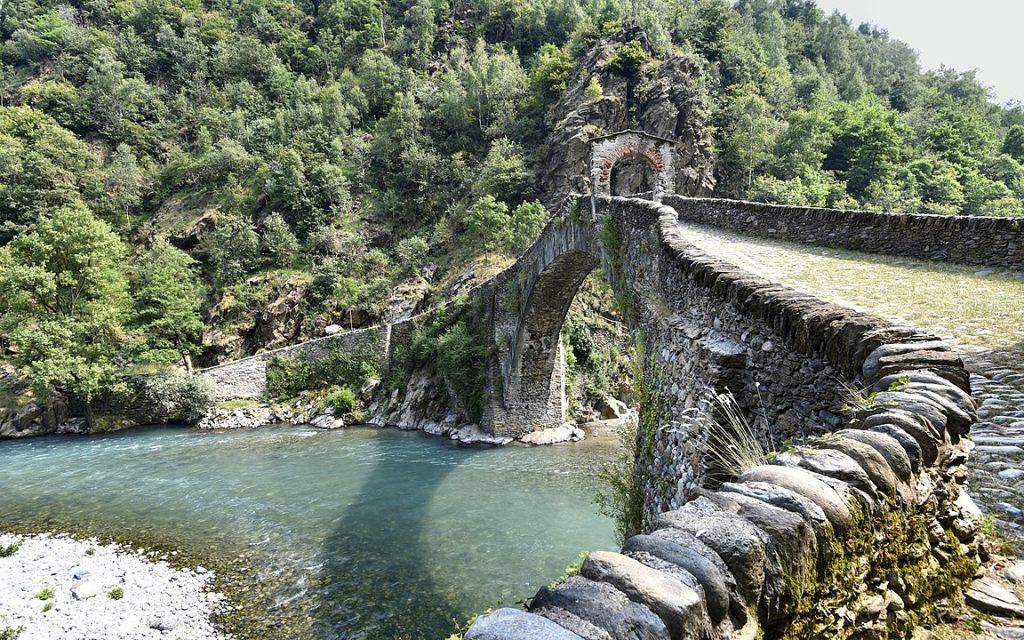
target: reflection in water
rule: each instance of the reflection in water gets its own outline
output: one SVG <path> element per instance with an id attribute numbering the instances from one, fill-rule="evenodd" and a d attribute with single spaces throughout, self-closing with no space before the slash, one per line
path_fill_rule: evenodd
<path id="1" fill-rule="evenodd" d="M 317 638 L 439 638 L 449 631 L 452 625 L 489 606 L 510 605 L 532 595 L 541 584 L 558 576 L 579 550 L 613 548 L 612 522 L 596 513 L 591 501 L 595 471 L 614 453 L 615 437 L 556 447 L 484 449 L 460 448 L 422 434 L 357 428 L 327 433 L 294 426 L 242 432 L 206 433 L 164 427 L 89 438 L 55 438 L 0 443 L 0 514 L 12 521 L 49 518 L 62 523 L 128 528 L 134 533 L 187 542 L 226 555 L 256 552 L 261 575 L 282 580 L 277 599 L 280 606 L 310 608 Z"/>

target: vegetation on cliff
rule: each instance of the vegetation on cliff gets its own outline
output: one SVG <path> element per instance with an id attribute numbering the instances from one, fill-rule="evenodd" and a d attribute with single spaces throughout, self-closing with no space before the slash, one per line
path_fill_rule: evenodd
<path id="1" fill-rule="evenodd" d="M 552 126 L 545 116 L 571 90 L 570 79 L 584 77 L 579 101 L 638 100 L 639 79 L 661 60 L 682 55 L 698 74 L 692 119 L 710 138 L 717 194 L 804 204 L 1019 216 L 1024 208 L 1024 109 L 994 105 L 971 73 L 921 71 L 912 50 L 874 26 L 855 26 L 805 0 L 660 0 L 642 3 L 607 0 L 549 0 L 519 4 L 489 0 L 345 0 L 221 2 L 13 0 L 0 15 L 0 278 L 3 356 L 23 368 L 40 392 L 67 391 L 88 404 L 95 393 L 116 389 L 127 364 L 211 362 L 321 334 L 327 325 L 366 326 L 444 297 L 499 267 L 529 243 L 546 219 L 539 179 Z M 601 42 L 615 49 L 606 59 L 586 55 Z M 643 34 L 625 42 L 613 35 Z M 605 68 L 583 68 L 597 58 Z"/>

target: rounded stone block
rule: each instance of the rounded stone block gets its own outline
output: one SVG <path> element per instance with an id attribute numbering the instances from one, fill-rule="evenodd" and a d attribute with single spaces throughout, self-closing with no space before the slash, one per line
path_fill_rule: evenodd
<path id="1" fill-rule="evenodd" d="M 717 623 L 724 619 L 728 612 L 730 603 L 728 586 L 725 577 L 716 565 L 698 552 L 665 539 L 649 535 L 636 535 L 627 540 L 623 547 L 623 553 L 644 552 L 680 567 L 694 577 L 704 590 L 708 612 L 712 620 Z"/>
<path id="2" fill-rule="evenodd" d="M 939 447 L 943 443 L 943 439 L 930 424 L 927 420 L 902 411 L 890 410 L 870 416 L 864 420 L 864 425 L 868 430 L 887 425 L 896 427 L 912 437 L 919 447 L 921 455 L 921 461 L 924 466 L 932 466 L 939 457 Z"/>
<path id="3" fill-rule="evenodd" d="M 612 585 L 591 580 L 581 576 L 574 576 L 554 588 L 544 587 L 539 591 L 531 603 L 530 610 L 555 620 L 562 616 L 557 612 L 565 611 L 586 623 L 577 627 L 583 632 L 586 624 L 596 627 L 615 640 L 626 638 L 633 640 L 669 640 L 670 635 L 663 621 L 645 605 L 634 602 Z"/>
<path id="4" fill-rule="evenodd" d="M 888 496 L 895 496 L 897 492 L 898 479 L 882 455 L 877 452 L 873 447 L 853 439 L 840 436 L 834 437 L 830 436 L 815 440 L 812 445 L 817 448 L 841 452 L 852 459 L 863 469 L 880 492 Z"/>
<path id="5" fill-rule="evenodd" d="M 736 581 L 739 593 L 749 606 L 758 601 L 765 581 L 767 558 L 762 535 L 755 526 L 739 516 L 723 512 L 716 507 L 712 512 L 702 514 L 687 512 L 692 502 L 680 509 L 664 513 L 656 517 L 654 524 L 655 528 L 672 527 L 689 532 L 714 551 L 725 562 Z"/>
<path id="6" fill-rule="evenodd" d="M 591 580 L 608 583 L 625 594 L 629 599 L 647 606 L 665 623 L 672 640 L 687 640 L 701 637 L 708 631 L 704 626 L 704 603 L 699 594 L 676 579 L 621 554 L 608 552 L 592 552 L 584 561 L 580 575 Z"/>
<path id="7" fill-rule="evenodd" d="M 510 608 L 502 608 L 477 619 L 464 636 L 465 640 L 584 640 L 577 635 L 541 616 Z"/>
<path id="8" fill-rule="evenodd" d="M 860 433 L 876 433 L 893 439 L 901 447 L 908 459 L 910 465 L 911 471 L 916 473 L 921 467 L 922 463 L 922 452 L 921 447 L 917 440 L 908 433 L 896 425 L 886 424 L 878 424 L 863 430 L 850 430 Z"/>
<path id="9" fill-rule="evenodd" d="M 797 451 L 780 453 L 770 462 L 775 465 L 801 468 L 845 482 L 853 488 L 858 489 L 874 500 L 879 490 L 865 470 L 851 457 L 839 451 L 824 449 L 808 449 Z"/>
<path id="10" fill-rule="evenodd" d="M 845 500 L 831 487 L 803 469 L 774 465 L 763 465 L 746 471 L 738 479 L 738 483 L 766 483 L 775 485 L 793 492 L 810 500 L 821 509 L 834 528 L 840 531 L 845 531 L 850 527 L 851 514 Z"/>
<path id="11" fill-rule="evenodd" d="M 904 482 L 910 482 L 913 470 L 909 456 L 899 442 L 890 435 L 857 429 L 844 429 L 835 434 L 854 440 L 871 447 L 883 457 L 897 478 Z"/>

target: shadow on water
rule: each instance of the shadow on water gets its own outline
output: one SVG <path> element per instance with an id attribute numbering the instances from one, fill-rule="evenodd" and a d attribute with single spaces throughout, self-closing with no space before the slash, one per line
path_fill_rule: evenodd
<path id="1" fill-rule="evenodd" d="M 321 549 L 320 587 L 312 613 L 315 638 L 335 640 L 438 640 L 452 631 L 453 621 L 460 615 L 457 593 L 436 580 L 429 562 L 434 546 L 452 544 L 447 540 L 431 540 L 425 523 L 437 488 L 461 464 L 481 452 L 468 447 L 455 456 L 430 456 L 435 447 L 419 447 L 423 454 L 414 458 L 382 454 L 374 459 L 368 476 L 357 495 L 336 520 Z M 424 437 L 417 433 L 409 437 Z"/>

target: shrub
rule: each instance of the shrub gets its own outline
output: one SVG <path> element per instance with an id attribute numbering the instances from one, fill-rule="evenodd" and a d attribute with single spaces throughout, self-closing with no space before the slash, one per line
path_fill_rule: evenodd
<path id="1" fill-rule="evenodd" d="M 627 78 L 631 77 L 648 61 L 649 57 L 638 41 L 632 41 L 623 45 L 607 63 L 607 69 L 611 72 Z"/>
<path id="2" fill-rule="evenodd" d="M 152 414 L 166 421 L 179 421 L 187 423 L 195 423 L 215 404 L 215 392 L 213 386 L 203 378 L 177 369 L 141 377 L 141 398 Z"/>
<path id="3" fill-rule="evenodd" d="M 359 388 L 368 380 L 379 376 L 378 362 L 375 355 L 365 352 L 349 352 L 334 347 L 325 358 L 291 358 L 275 357 L 267 364 L 267 396 L 273 400 L 283 401 L 296 397 L 304 391 L 316 391 L 336 386 L 340 387 Z"/>
<path id="4" fill-rule="evenodd" d="M 120 587 L 116 587 L 109 592 L 109 597 L 114 600 L 121 600 L 124 596 L 124 590 Z"/>
<path id="5" fill-rule="evenodd" d="M 23 544 L 24 540 L 19 540 L 11 544 L 4 546 L 0 546 L 0 558 L 8 557 L 11 556 L 18 551 Z"/>
<path id="6" fill-rule="evenodd" d="M 330 389 L 326 398 L 326 404 L 333 408 L 337 413 L 344 414 L 350 413 L 355 409 L 356 403 L 356 394 L 351 388 L 334 386 Z"/>
<path id="7" fill-rule="evenodd" d="M 261 249 L 268 258 L 269 263 L 274 266 L 283 267 L 290 265 L 293 258 L 299 249 L 299 243 L 288 224 L 281 215 L 275 212 L 266 219 L 263 226 L 263 236 L 261 240 Z"/>
<path id="8" fill-rule="evenodd" d="M 425 263 L 429 250 L 429 246 L 426 240 L 420 236 L 415 236 L 401 240 L 396 247 L 396 255 L 403 270 L 409 273 L 414 273 L 419 271 Z"/>
<path id="9" fill-rule="evenodd" d="M 33 598 L 44 601 L 52 599 L 55 595 L 53 590 L 50 588 L 45 588 L 33 595 Z"/>
<path id="10" fill-rule="evenodd" d="M 19 636 L 24 630 L 24 627 L 20 627 L 14 628 L 10 627 L 6 627 L 0 630 L 0 640 L 16 640 Z"/>

